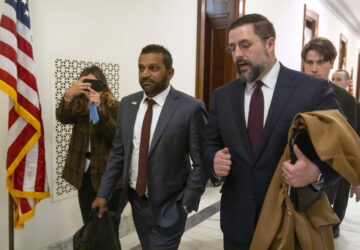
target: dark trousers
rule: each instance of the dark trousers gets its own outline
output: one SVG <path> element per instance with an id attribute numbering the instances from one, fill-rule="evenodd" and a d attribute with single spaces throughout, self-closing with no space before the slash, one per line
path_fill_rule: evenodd
<path id="1" fill-rule="evenodd" d="M 326 192 L 327 195 L 330 202 L 333 206 L 334 211 L 339 218 L 340 219 L 340 223 L 333 226 L 333 229 L 337 229 L 344 218 L 349 198 L 350 184 L 346 179 L 342 178 L 337 183 L 337 184 L 329 188 Z"/>
<path id="2" fill-rule="evenodd" d="M 175 224 L 168 228 L 163 228 L 157 225 L 150 205 L 149 199 L 144 196 L 140 198 L 137 194 L 136 191 L 129 187 L 128 197 L 131 204 L 133 217 L 134 222 L 137 233 L 143 250 L 174 250 L 178 249 L 180 243 L 181 237 L 184 231 L 186 220 L 186 216 L 185 212 L 181 207 L 180 214 L 182 211 L 181 217 Z"/>
<path id="3" fill-rule="evenodd" d="M 249 250 L 250 246 L 250 244 L 243 244 L 239 242 L 228 239 L 224 236 L 223 242 L 224 244 L 224 250 Z"/>
<path id="4" fill-rule="evenodd" d="M 81 211 L 82 217 L 84 224 L 89 220 L 89 218 L 91 210 L 91 205 L 95 198 L 96 198 L 97 192 L 92 188 L 90 169 L 85 173 L 84 173 L 82 185 L 78 191 L 78 197 Z M 126 204 L 121 204 L 121 200 L 120 199 L 121 195 L 121 191 L 122 190 L 119 189 L 115 190 L 111 198 L 107 203 L 107 208 L 111 211 L 115 212 L 121 215 L 122 212 Z M 120 216 L 117 224 L 117 228 L 119 228 L 120 220 Z"/>

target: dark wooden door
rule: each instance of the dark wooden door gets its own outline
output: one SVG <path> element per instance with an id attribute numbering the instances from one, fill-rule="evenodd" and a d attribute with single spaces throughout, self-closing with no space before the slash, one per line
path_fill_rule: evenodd
<path id="1" fill-rule="evenodd" d="M 227 53 L 225 49 L 227 44 L 228 35 L 227 35 L 229 24 L 239 16 L 239 0 L 199 0 L 202 2 L 203 28 L 204 36 L 203 34 L 202 44 L 198 45 L 198 49 L 202 47 L 202 55 L 197 55 L 203 58 L 197 60 L 202 60 L 203 64 L 203 69 L 199 70 L 199 64 L 197 70 L 197 97 L 203 100 L 207 107 L 209 107 L 211 96 L 214 89 L 236 78 L 236 70 L 230 54 Z"/>
<path id="2" fill-rule="evenodd" d="M 357 76 L 356 91 L 356 98 L 359 102 L 360 101 L 360 97 L 359 99 L 360 95 L 360 52 L 358 55 L 358 61 Z"/>

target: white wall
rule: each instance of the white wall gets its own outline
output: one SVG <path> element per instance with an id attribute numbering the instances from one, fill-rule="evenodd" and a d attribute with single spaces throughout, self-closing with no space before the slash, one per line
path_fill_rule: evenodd
<path id="1" fill-rule="evenodd" d="M 150 43 L 159 43 L 168 47 L 174 58 L 175 75 L 171 83 L 178 89 L 194 96 L 195 88 L 196 39 L 197 0 L 57 0 L 31 0 L 30 11 L 34 44 L 34 54 L 38 72 L 37 76 L 44 120 L 49 180 L 53 179 L 52 152 L 52 137 L 53 129 L 51 109 L 52 102 L 51 85 L 51 56 L 62 56 L 109 60 L 120 64 L 120 85 L 121 97 L 140 90 L 137 74 L 137 60 L 141 48 Z M 347 62 L 348 71 L 353 64 L 356 69 L 356 54 L 360 44 L 360 40 L 351 31 L 317 0 L 300 1 L 296 0 L 252 0 L 246 2 L 246 13 L 258 12 L 265 15 L 274 23 L 277 33 L 276 51 L 278 59 L 290 68 L 299 69 L 301 64 L 300 56 L 302 37 L 303 13 L 303 3 L 320 14 L 319 35 L 329 37 L 338 49 L 340 30 L 349 40 L 349 48 Z M 70 236 L 81 226 L 81 218 L 77 198 L 74 197 L 55 203 L 48 199 L 41 202 L 37 207 L 35 217 L 25 224 L 25 230 L 15 230 L 15 250 L 34 250 Z M 5 169 L 6 147 L 2 146 L 0 150 L 0 227 L 0 249 L 8 249 L 7 204 L 7 192 L 5 186 Z M 7 96 L 0 92 L 0 113 L 4 118 L 0 120 L 0 145 L 6 145 L 7 123 Z M 1 11 L 3 1 L 0 2 Z"/>
<path id="2" fill-rule="evenodd" d="M 191 95 L 195 94 L 196 29 L 197 25 L 197 2 L 193 0 L 101 0 L 31 0 L 30 5 L 31 24 L 32 26 L 34 55 L 37 67 L 37 78 L 43 113 L 45 132 L 46 157 L 48 165 L 49 181 L 54 173 L 52 164 L 52 141 L 53 125 L 51 121 L 53 116 L 51 107 L 53 98 L 51 90 L 51 57 L 64 55 L 79 58 L 99 59 L 103 61 L 109 60 L 120 65 L 120 93 L 122 97 L 136 91 L 140 90 L 137 72 L 137 61 L 141 48 L 150 43 L 157 43 L 166 46 L 172 54 L 174 62 L 175 73 L 172 83 L 174 87 Z M 44 200 L 37 206 L 35 217 L 25 224 L 25 230 L 15 230 L 15 250 L 34 250 L 65 238 L 73 234 L 82 224 L 77 197 L 54 203 L 50 199 Z M 5 169 L 6 147 L 2 146 L 0 152 L 0 193 L 1 197 L 0 210 L 0 249 L 8 249 L 7 216 L 8 212 L 7 193 L 5 186 Z M 6 95 L 1 92 L 0 97 L 0 112 L 4 118 L 0 122 L 0 144 L 6 145 L 7 123 L 7 109 L 8 103 Z"/>
<path id="3" fill-rule="evenodd" d="M 340 40 L 340 32 L 348 38 L 348 48 L 346 62 L 346 69 L 350 73 L 352 68 L 354 68 L 354 77 L 353 81 L 355 86 L 356 80 L 356 76 L 358 51 L 360 47 L 360 37 L 352 32 L 342 20 L 320 0 L 273 0 L 271 1 L 257 0 L 246 1 L 246 13 L 248 14 L 257 12 L 266 16 L 274 25 L 277 33 L 276 50 L 277 57 L 282 63 L 288 67 L 296 70 L 300 70 L 301 66 L 302 32 L 303 26 L 304 4 L 306 4 L 307 8 L 313 10 L 319 14 L 319 19 L 318 36 L 325 37 L 332 41 L 337 50 L 339 50 Z M 338 57 L 334 64 L 334 69 L 331 73 L 338 68 Z M 355 92 L 356 86 L 353 87 Z"/>

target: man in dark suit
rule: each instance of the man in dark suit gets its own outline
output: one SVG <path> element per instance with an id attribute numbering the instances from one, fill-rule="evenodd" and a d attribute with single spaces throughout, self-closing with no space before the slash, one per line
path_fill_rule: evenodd
<path id="1" fill-rule="evenodd" d="M 205 131 L 202 150 L 204 163 L 208 168 L 212 179 L 215 183 L 223 179 L 220 216 L 221 226 L 224 236 L 224 249 L 248 249 L 250 245 L 266 192 L 278 163 L 287 143 L 287 137 L 292 119 L 297 113 L 324 109 L 338 109 L 339 105 L 328 82 L 288 69 L 278 62 L 275 56 L 275 31 L 273 26 L 266 17 L 258 14 L 250 14 L 242 17 L 233 22 L 229 29 L 227 49 L 232 56 L 238 72 L 238 79 L 215 90 L 212 99 L 207 127 Z M 289 160 L 282 165 L 285 182 L 294 187 L 301 187 L 314 184 L 314 188 L 323 187 L 335 180 L 334 173 L 329 173 L 327 167 L 315 166 L 295 145 L 294 149 L 298 160 L 292 165 Z"/>
<path id="2" fill-rule="evenodd" d="M 360 186 L 351 186 L 350 191 L 350 198 L 354 197 L 356 200 L 356 202 L 359 202 L 360 200 Z M 356 131 L 359 136 L 360 136 L 360 103 L 358 100 L 356 103 L 357 121 L 357 126 Z"/>
<path id="3" fill-rule="evenodd" d="M 138 62 L 139 76 L 139 81 L 143 91 L 127 96 L 122 99 L 118 113 L 117 129 L 106 170 L 103 176 L 97 197 L 93 203 L 92 208 L 98 207 L 100 216 L 104 211 L 105 206 L 115 187 L 116 182 L 121 175 L 123 176 L 124 189 L 128 194 L 132 209 L 135 226 L 143 249 L 177 249 L 183 233 L 188 212 L 198 209 L 200 197 L 204 191 L 207 179 L 207 175 L 201 166 L 200 151 L 201 133 L 205 126 L 207 115 L 202 102 L 171 87 L 169 83 L 174 73 L 171 56 L 168 50 L 159 45 L 149 45 L 142 49 Z M 192 161 L 191 167 L 190 157 Z"/>
<path id="4" fill-rule="evenodd" d="M 335 47 L 330 40 L 322 37 L 311 39 L 304 47 L 301 54 L 304 65 L 304 73 L 315 76 L 323 79 L 328 80 L 330 76 L 330 71 L 333 67 L 337 53 Z M 349 197 L 350 183 L 342 177 L 340 181 L 326 191 L 329 200 L 332 205 L 335 212 L 340 219 L 340 223 L 333 226 L 333 232 L 334 238 L 338 237 L 340 233 L 340 224 L 344 217 Z M 343 88 L 343 85 L 339 86 L 330 82 L 334 90 L 336 97 L 349 123 L 355 130 L 357 126 L 356 111 L 356 99 Z"/>

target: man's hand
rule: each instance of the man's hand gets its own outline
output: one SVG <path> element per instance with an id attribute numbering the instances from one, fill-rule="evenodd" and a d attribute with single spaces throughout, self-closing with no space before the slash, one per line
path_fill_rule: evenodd
<path id="1" fill-rule="evenodd" d="M 223 149 L 216 152 L 214 159 L 214 171 L 217 176 L 222 177 L 226 176 L 228 175 L 230 171 L 231 161 L 231 156 L 228 148 L 226 147 Z"/>
<path id="2" fill-rule="evenodd" d="M 98 215 L 99 218 L 101 218 L 103 214 L 107 211 L 106 203 L 107 203 L 106 199 L 101 197 L 96 197 L 91 206 L 93 208 L 91 209 L 98 208 L 99 208 Z"/>
<path id="3" fill-rule="evenodd" d="M 297 160 L 295 164 L 292 164 L 288 161 L 284 162 L 282 166 L 283 174 L 286 183 L 294 187 L 303 187 L 309 184 L 316 182 L 317 179 L 320 173 L 320 171 L 317 166 L 306 157 L 300 150 L 297 145 L 294 145 L 294 152 L 297 157 Z"/>
<path id="4" fill-rule="evenodd" d="M 360 200 L 360 186 L 354 187 L 352 186 L 350 190 L 350 198 L 352 198 L 355 193 L 356 202 L 359 202 Z"/>

